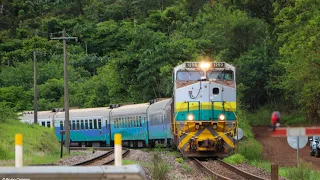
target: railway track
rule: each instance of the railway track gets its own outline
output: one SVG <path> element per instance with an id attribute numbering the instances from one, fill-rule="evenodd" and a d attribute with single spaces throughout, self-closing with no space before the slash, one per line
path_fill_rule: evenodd
<path id="1" fill-rule="evenodd" d="M 242 180 L 248 180 L 246 179 L 255 180 L 265 180 L 262 178 L 257 176 L 239 169 L 225 162 L 220 160 L 208 161 L 200 161 L 197 159 L 193 159 L 193 162 L 199 167 L 203 170 L 204 170 L 207 175 L 214 179 L 225 180 L 235 180 L 233 179 Z"/>
<path id="2" fill-rule="evenodd" d="M 109 165 L 113 163 L 114 161 L 114 149 L 111 150 L 101 155 L 91 159 L 81 162 L 71 165 L 73 166 L 94 166 Z M 129 154 L 130 150 L 129 149 L 125 149 L 123 150 L 122 151 L 122 157 L 124 157 Z"/>
<path id="3" fill-rule="evenodd" d="M 87 150 L 91 149 L 96 150 L 103 150 L 101 151 L 111 150 L 114 148 L 112 147 L 70 147 L 70 151 L 75 150 Z"/>

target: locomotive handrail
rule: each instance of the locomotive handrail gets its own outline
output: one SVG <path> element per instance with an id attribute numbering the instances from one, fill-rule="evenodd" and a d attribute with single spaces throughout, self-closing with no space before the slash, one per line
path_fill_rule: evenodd
<path id="1" fill-rule="evenodd" d="M 179 113 L 175 113 L 174 122 L 174 135 L 178 135 L 176 132 L 176 118 L 178 114 Z M 181 103 L 179 108 L 178 110 L 179 112 L 183 104 L 187 102 L 188 101 L 185 101 Z"/>

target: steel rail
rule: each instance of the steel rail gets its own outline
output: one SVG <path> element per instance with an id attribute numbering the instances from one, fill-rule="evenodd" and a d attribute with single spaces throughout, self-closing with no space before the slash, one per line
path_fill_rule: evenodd
<path id="1" fill-rule="evenodd" d="M 264 178 L 262 178 L 253 174 L 249 173 L 238 168 L 232 165 L 221 160 L 217 160 L 218 162 L 226 168 L 227 168 L 232 171 L 235 172 L 241 176 L 247 179 L 254 180 L 264 180 Z"/>
<path id="2" fill-rule="evenodd" d="M 73 150 L 87 150 L 91 149 L 96 150 L 111 150 L 114 148 L 112 147 L 70 147 L 71 152 Z"/>
<path id="3" fill-rule="evenodd" d="M 215 179 L 228 180 L 233 180 L 231 179 L 221 175 L 214 172 L 208 168 L 198 160 L 195 158 L 193 158 L 193 162 L 195 162 L 197 166 L 198 166 L 205 171 L 205 173 L 211 177 L 211 178 Z"/>
<path id="4" fill-rule="evenodd" d="M 125 149 L 125 152 L 122 153 L 122 156 L 123 158 L 129 154 L 130 150 L 129 149 Z M 114 162 L 114 158 L 109 161 L 103 164 L 104 165 L 109 165 L 113 163 Z"/>
<path id="5" fill-rule="evenodd" d="M 73 166 L 81 166 L 93 164 L 94 162 L 102 159 L 109 156 L 114 153 L 114 152 L 113 148 L 110 152 L 109 150 L 108 152 L 101 155 L 93 158 L 91 159 L 86 160 L 72 165 Z"/>

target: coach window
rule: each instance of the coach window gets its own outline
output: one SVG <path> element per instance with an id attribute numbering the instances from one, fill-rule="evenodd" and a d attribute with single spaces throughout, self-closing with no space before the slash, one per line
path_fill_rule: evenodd
<path id="1" fill-rule="evenodd" d="M 130 121 L 130 127 L 133 128 L 134 127 L 133 124 L 132 117 L 129 117 Z"/>
<path id="2" fill-rule="evenodd" d="M 116 124 L 117 122 L 116 128 L 119 128 L 120 123 L 118 118 L 116 118 Z"/>
<path id="3" fill-rule="evenodd" d="M 75 130 L 76 129 L 75 120 L 72 120 L 72 130 Z"/>
<path id="4" fill-rule="evenodd" d="M 117 128 L 117 122 L 114 118 L 114 128 Z"/>
<path id="5" fill-rule="evenodd" d="M 127 128 L 130 128 L 130 122 L 129 117 L 127 117 L 126 124 L 127 124 Z"/>
<path id="6" fill-rule="evenodd" d="M 139 127 L 139 121 L 140 120 L 136 119 L 136 127 Z"/>
<path id="7" fill-rule="evenodd" d="M 86 118 L 85 123 L 85 129 L 88 129 L 88 120 Z"/>
<path id="8" fill-rule="evenodd" d="M 122 117 L 121 120 L 121 127 L 124 128 L 125 128 L 125 118 Z"/>
<path id="9" fill-rule="evenodd" d="M 98 119 L 98 129 L 101 129 L 101 125 L 102 127 L 101 123 L 101 119 Z"/>
<path id="10" fill-rule="evenodd" d="M 78 119 L 76 122 L 77 130 L 80 130 L 80 121 Z"/>
<path id="11" fill-rule="evenodd" d="M 64 129 L 63 125 L 63 121 L 60 121 L 60 130 L 63 130 Z"/>
<path id="12" fill-rule="evenodd" d="M 97 129 L 97 119 L 94 119 L 94 129 Z"/>
<path id="13" fill-rule="evenodd" d="M 129 121 L 127 116 L 126 119 L 126 128 L 129 128 Z"/>
<path id="14" fill-rule="evenodd" d="M 141 123 L 142 120 L 140 115 L 139 117 L 139 123 L 141 128 L 142 126 L 142 121 Z"/>
<path id="15" fill-rule="evenodd" d="M 76 126 L 77 130 L 80 130 L 80 121 L 78 119 L 76 122 L 76 123 L 77 128 Z"/>
<path id="16" fill-rule="evenodd" d="M 69 129 L 72 130 L 72 125 L 70 120 L 69 123 Z"/>
<path id="17" fill-rule="evenodd" d="M 127 117 L 127 122 L 126 120 L 127 128 L 130 128 L 130 124 L 129 117 Z"/>
<path id="18" fill-rule="evenodd" d="M 47 127 L 50 128 L 50 121 L 47 121 Z"/>
<path id="19" fill-rule="evenodd" d="M 81 129 L 84 130 L 84 120 L 81 120 Z"/>
<path id="20" fill-rule="evenodd" d="M 89 129 L 93 129 L 92 123 L 92 119 L 90 119 L 89 122 Z"/>
<path id="21" fill-rule="evenodd" d="M 41 126 L 45 126 L 45 121 L 42 121 L 41 124 Z"/>

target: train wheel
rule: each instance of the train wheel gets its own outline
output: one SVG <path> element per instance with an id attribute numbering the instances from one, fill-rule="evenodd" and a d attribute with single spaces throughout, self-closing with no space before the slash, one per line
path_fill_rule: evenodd
<path id="1" fill-rule="evenodd" d="M 319 148 L 316 147 L 316 148 L 315 152 L 316 150 L 315 155 L 318 159 L 320 156 L 320 152 Z"/>
<path id="2" fill-rule="evenodd" d="M 310 154 L 310 156 L 315 156 L 315 154 L 311 149 Z"/>

